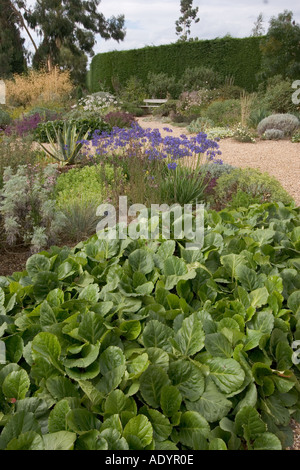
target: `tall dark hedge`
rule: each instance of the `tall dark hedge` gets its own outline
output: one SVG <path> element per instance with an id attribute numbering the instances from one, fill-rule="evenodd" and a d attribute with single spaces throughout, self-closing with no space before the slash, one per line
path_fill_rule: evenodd
<path id="1" fill-rule="evenodd" d="M 256 74 L 259 72 L 261 64 L 261 53 L 259 47 L 261 38 L 257 37 L 247 38 L 227 38 L 175 43 L 170 45 L 154 46 L 125 51 L 114 51 L 96 55 L 91 63 L 90 82 L 91 92 L 98 92 L 102 86 L 111 87 L 112 77 L 118 78 L 121 83 L 125 83 L 128 78 L 133 75 L 145 81 L 149 72 L 157 73 L 162 72 L 176 76 L 178 80 L 186 68 L 200 66 L 212 67 L 224 77 L 229 76 L 234 76 L 236 85 L 240 86 L 251 92 L 257 88 Z"/>

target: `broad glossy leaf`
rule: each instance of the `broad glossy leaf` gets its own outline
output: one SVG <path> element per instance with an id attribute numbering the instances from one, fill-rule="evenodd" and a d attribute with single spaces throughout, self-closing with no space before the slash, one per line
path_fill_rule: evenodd
<path id="1" fill-rule="evenodd" d="M 252 440 L 256 438 L 261 434 L 266 432 L 267 428 L 266 424 L 262 420 L 258 412 L 255 408 L 249 406 L 247 407 L 243 407 L 237 414 L 235 418 L 235 431 L 237 435 L 242 437 L 244 436 Z"/>
<path id="2" fill-rule="evenodd" d="M 26 265 L 26 269 L 28 273 L 31 278 L 34 278 L 36 274 L 46 271 L 50 271 L 50 268 L 51 264 L 50 259 L 44 256 L 39 254 L 34 254 L 36 255 L 33 255 L 27 260 Z"/>
<path id="3" fill-rule="evenodd" d="M 252 306 L 256 308 L 258 308 L 264 305 L 266 305 L 268 300 L 269 294 L 268 290 L 264 287 L 256 289 L 254 291 L 250 292 L 249 296 L 251 305 Z"/>
<path id="4" fill-rule="evenodd" d="M 89 311 L 84 314 L 82 319 L 79 325 L 78 331 L 78 335 L 86 341 L 87 341 L 93 345 L 96 345 L 101 338 L 107 330 L 104 325 L 104 321 L 103 317 L 96 313 L 91 311 Z"/>
<path id="5" fill-rule="evenodd" d="M 238 362 L 233 359 L 226 359 L 217 358 L 213 359 L 209 359 L 208 363 L 210 370 L 210 375 L 217 386 L 220 390 L 226 394 L 233 394 L 239 390 L 243 383 L 245 378 L 245 373 Z"/>
<path id="6" fill-rule="evenodd" d="M 91 284 L 83 288 L 83 289 L 80 293 L 78 298 L 89 302 L 92 304 L 96 304 L 99 299 L 99 288 L 98 284 Z"/>
<path id="7" fill-rule="evenodd" d="M 50 433 L 43 436 L 45 450 L 73 450 L 74 448 L 74 444 L 77 438 L 76 434 L 68 431 L 61 431 L 54 433 Z"/>
<path id="8" fill-rule="evenodd" d="M 207 379 L 206 384 L 205 390 L 199 399 L 195 401 L 186 401 L 186 406 L 188 410 L 192 411 L 196 411 L 202 415 L 207 421 L 212 423 L 220 420 L 226 416 L 229 412 L 232 407 L 231 401 L 227 399 L 225 395 L 221 393 L 211 379 Z"/>
<path id="9" fill-rule="evenodd" d="M 53 366 L 60 369 L 61 365 L 59 360 L 61 352 L 61 347 L 58 338 L 54 334 L 46 332 L 42 332 L 35 336 L 32 342 L 32 350 L 34 358 L 38 358 L 40 356 L 44 358 L 50 362 Z"/>
<path id="10" fill-rule="evenodd" d="M 138 249 L 129 255 L 128 260 L 130 265 L 134 271 L 137 271 L 146 275 L 147 274 L 151 273 L 151 272 L 154 268 L 154 262 L 153 258 L 150 253 L 143 249 Z"/>
<path id="11" fill-rule="evenodd" d="M 49 416 L 48 423 L 48 428 L 50 433 L 53 433 L 61 431 L 68 430 L 67 425 L 67 415 L 71 408 L 70 407 L 68 400 L 60 400 L 51 411 Z"/>
<path id="12" fill-rule="evenodd" d="M 178 411 L 182 402 L 182 397 L 177 387 L 171 385 L 167 385 L 162 388 L 160 401 L 161 403 L 161 407 L 165 416 L 171 417 L 172 416 Z"/>
<path id="13" fill-rule="evenodd" d="M 27 431 L 16 438 L 12 439 L 9 443 L 6 449 L 7 450 L 31 450 L 29 451 L 37 450 L 39 451 L 44 450 L 44 442 L 42 436 L 37 433 L 33 431 Z"/>
<path id="14" fill-rule="evenodd" d="M 253 446 L 254 450 L 276 451 L 282 450 L 282 445 L 280 441 L 276 435 L 271 433 L 267 432 L 263 434 L 257 437 L 257 438 L 254 442 Z"/>
<path id="15" fill-rule="evenodd" d="M 179 353 L 184 356 L 192 356 L 203 349 L 204 345 L 205 334 L 202 325 L 197 316 L 197 314 L 193 314 L 183 320 L 181 327 L 176 334 L 174 340 L 172 340 L 172 344 Z"/>
<path id="16" fill-rule="evenodd" d="M 4 394 L 7 399 L 12 400 L 10 399 L 20 400 L 24 399 L 29 389 L 30 385 L 30 381 L 29 377 L 27 373 L 23 368 L 18 371 L 14 371 L 7 375 L 4 381 L 2 386 L 2 390 Z"/>
<path id="17" fill-rule="evenodd" d="M 97 430 L 92 430 L 82 434 L 76 441 L 76 445 L 75 446 L 76 450 L 108 450 L 108 444 L 106 440 L 102 437 L 101 436 L 99 431 Z"/>
<path id="18" fill-rule="evenodd" d="M 170 435 L 172 431 L 172 426 L 168 418 L 161 413 L 159 411 L 143 407 L 141 411 L 149 420 L 152 426 L 153 430 L 153 437 L 156 442 L 162 442 L 167 440 Z"/>
<path id="19" fill-rule="evenodd" d="M 208 436 L 210 432 L 210 427 L 207 421 L 199 413 L 192 411 L 188 411 L 183 413 L 181 417 L 179 432 L 179 439 L 181 443 L 191 448 L 193 448 L 196 439 L 200 437 L 205 440 Z"/>
<path id="20" fill-rule="evenodd" d="M 169 378 L 166 372 L 160 367 L 154 365 L 150 365 L 145 372 L 141 375 L 140 380 L 140 391 L 144 400 L 145 400 L 148 405 L 154 408 L 158 408 L 160 405 L 161 394 L 163 387 L 170 384 Z"/>
<path id="21" fill-rule="evenodd" d="M 96 388 L 105 395 L 109 394 L 113 390 L 119 385 L 122 379 L 126 369 L 125 361 L 125 357 L 121 349 L 114 346 L 109 346 L 100 356 L 100 371 L 103 376 L 97 384 Z"/>
<path id="22" fill-rule="evenodd" d="M 169 372 L 169 376 L 173 385 L 177 387 L 183 398 L 187 400 L 194 401 L 198 400 L 204 392 L 205 382 L 204 377 L 199 367 L 198 367 L 193 363 L 189 361 L 185 360 L 178 360 L 170 364 Z"/>
<path id="23" fill-rule="evenodd" d="M 99 429 L 101 423 L 92 412 L 85 408 L 79 408 L 75 409 L 71 409 L 68 413 L 66 417 L 67 421 L 68 429 L 80 435 L 84 432 L 89 431 L 93 429 Z"/>
<path id="24" fill-rule="evenodd" d="M 221 333 L 212 333 L 214 334 L 210 334 L 205 337 L 205 347 L 212 357 L 219 357 L 228 358 L 232 357 L 233 352 L 233 348 L 231 344 L 225 336 Z"/>
<path id="25" fill-rule="evenodd" d="M 170 338 L 174 337 L 174 331 L 169 327 L 161 322 L 157 320 L 151 320 L 146 326 L 143 332 L 142 336 L 144 344 L 146 348 L 159 348 L 164 350 L 168 352 L 172 352 L 172 347 L 170 342 Z"/>
<path id="26" fill-rule="evenodd" d="M 0 449 L 5 450 L 10 441 L 29 431 L 32 431 L 41 434 L 40 427 L 33 413 L 29 412 L 23 410 L 18 412 L 11 416 L 8 422 L 5 426 L 0 436 Z"/>
<path id="27" fill-rule="evenodd" d="M 152 440 L 153 436 L 153 429 L 150 422 L 146 416 L 142 415 L 138 415 L 130 420 L 124 428 L 123 435 L 127 441 L 129 437 L 134 436 L 138 438 L 141 443 L 142 447 L 144 448 L 150 444 Z"/>

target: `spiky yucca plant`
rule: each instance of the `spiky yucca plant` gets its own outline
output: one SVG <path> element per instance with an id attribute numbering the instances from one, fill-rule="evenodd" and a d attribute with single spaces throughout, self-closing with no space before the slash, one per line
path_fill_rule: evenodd
<path id="1" fill-rule="evenodd" d="M 54 132 L 55 138 L 53 139 L 48 129 L 46 129 L 47 138 L 50 144 L 50 150 L 46 145 L 40 144 L 46 153 L 56 160 L 66 165 L 70 165 L 74 164 L 80 153 L 81 149 L 83 145 L 83 141 L 87 140 L 90 130 L 87 131 L 83 137 L 82 132 L 77 130 L 77 126 L 72 123 L 69 123 L 66 121 L 63 126 L 62 130 L 55 128 L 54 124 L 52 124 Z"/>

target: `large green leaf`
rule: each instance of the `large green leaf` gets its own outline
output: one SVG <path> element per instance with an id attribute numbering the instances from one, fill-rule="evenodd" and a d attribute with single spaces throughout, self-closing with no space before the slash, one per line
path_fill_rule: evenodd
<path id="1" fill-rule="evenodd" d="M 233 348 L 229 340 L 221 333 L 212 333 L 214 334 L 210 334 L 205 337 L 205 347 L 212 357 L 219 357 L 228 358 L 232 357 L 233 352 Z"/>
<path id="2" fill-rule="evenodd" d="M 126 440 L 130 442 L 131 435 L 132 436 L 136 437 L 140 443 L 142 448 L 144 448 L 151 443 L 153 436 L 153 430 L 150 422 L 146 416 L 142 415 L 139 415 L 129 420 L 125 427 L 123 434 Z"/>
<path id="3" fill-rule="evenodd" d="M 183 356 L 192 356 L 203 349 L 204 345 L 204 341 L 205 335 L 201 322 L 198 318 L 197 314 L 193 314 L 183 320 L 181 328 L 177 332 L 173 340 L 171 341 L 174 348 Z"/>
<path id="4" fill-rule="evenodd" d="M 134 271 L 137 271 L 146 275 L 150 273 L 154 268 L 154 263 L 153 258 L 150 253 L 145 250 L 141 249 L 138 249 L 129 255 L 128 260 L 130 265 Z"/>
<path id="5" fill-rule="evenodd" d="M 267 428 L 266 424 L 262 420 L 258 412 L 255 408 L 249 406 L 247 407 L 243 407 L 237 414 L 235 418 L 235 431 L 237 435 L 243 437 L 243 436 L 247 438 L 247 440 L 251 441 L 258 437 L 262 433 L 266 432 Z"/>
<path id="6" fill-rule="evenodd" d="M 157 320 L 151 320 L 146 326 L 143 332 L 143 340 L 145 347 L 149 348 L 153 347 L 162 349 L 168 352 L 172 352 L 172 347 L 170 341 L 171 338 L 174 337 L 174 332 L 171 328 Z"/>
<path id="7" fill-rule="evenodd" d="M 182 397 L 177 387 L 171 385 L 167 385 L 162 388 L 160 401 L 161 403 L 161 407 L 165 415 L 166 416 L 170 417 L 174 415 L 179 409 L 182 402 Z"/>
<path id="8" fill-rule="evenodd" d="M 157 408 L 161 405 L 160 404 L 161 395 L 163 387 L 170 384 L 170 381 L 166 372 L 160 367 L 154 365 L 150 365 L 145 372 L 141 375 L 140 380 L 140 391 L 143 398 L 150 407 Z"/>
<path id="9" fill-rule="evenodd" d="M 243 384 L 245 377 L 245 373 L 239 363 L 233 359 L 214 358 L 209 360 L 208 363 L 210 370 L 210 375 L 213 380 L 222 393 L 223 391 L 225 394 L 232 395 L 238 392 Z"/>
<path id="10" fill-rule="evenodd" d="M 32 351 L 34 358 L 38 358 L 40 356 L 45 359 L 49 361 L 55 368 L 61 369 L 60 361 L 61 347 L 58 338 L 54 334 L 46 332 L 42 332 L 35 336 L 32 342 Z"/>
<path id="11" fill-rule="evenodd" d="M 74 444 L 77 438 L 76 434 L 68 431 L 58 431 L 60 432 L 51 433 L 44 435 L 43 438 L 44 442 L 45 450 L 52 450 L 56 451 L 59 450 L 73 450 L 74 448 Z"/>
<path id="12" fill-rule="evenodd" d="M 180 423 L 179 439 L 181 443 L 187 446 L 192 449 L 198 450 L 204 450 L 206 446 L 206 439 L 210 432 L 210 427 L 207 421 L 198 413 L 194 411 L 188 411 L 184 413 L 183 412 Z M 203 446 L 203 449 L 199 448 L 195 449 L 195 443 L 200 442 L 200 446 Z"/>
<path id="13" fill-rule="evenodd" d="M 23 368 L 18 371 L 14 371 L 7 375 L 4 381 L 2 386 L 2 390 L 6 398 L 10 400 L 14 399 L 15 400 L 20 400 L 24 399 L 29 389 L 30 385 L 30 381 L 29 377 L 27 373 Z"/>
<path id="14" fill-rule="evenodd" d="M 195 401 L 186 401 L 186 406 L 188 410 L 192 411 L 196 411 L 202 415 L 208 422 L 216 422 L 220 420 L 227 415 L 232 407 L 231 401 L 227 399 L 225 395 L 220 392 L 212 380 L 208 379 L 206 383 L 205 391 L 201 395 L 199 399 Z"/>
<path id="15" fill-rule="evenodd" d="M 124 374 L 126 369 L 125 361 L 125 357 L 121 349 L 115 346 L 109 346 L 100 356 L 100 361 L 99 363 L 102 376 L 96 386 L 99 391 L 105 395 L 107 395 L 119 385 L 122 380 Z"/>
<path id="16" fill-rule="evenodd" d="M 205 382 L 204 377 L 201 371 L 200 367 L 189 361 L 185 360 L 179 360 L 170 364 L 169 372 L 169 376 L 173 385 L 177 387 L 183 398 L 191 401 L 195 401 L 199 399 L 204 392 Z"/>

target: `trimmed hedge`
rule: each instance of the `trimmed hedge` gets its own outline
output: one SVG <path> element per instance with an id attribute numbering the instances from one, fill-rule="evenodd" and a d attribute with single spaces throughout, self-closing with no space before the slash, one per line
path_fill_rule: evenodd
<path id="1" fill-rule="evenodd" d="M 185 69 L 189 67 L 205 66 L 213 68 L 223 76 L 234 76 L 236 85 L 244 88 L 249 91 L 254 91 L 257 87 L 256 75 L 259 71 L 261 64 L 261 53 L 259 47 L 261 38 L 251 37 L 247 38 L 227 38 L 197 41 L 158 46 L 149 46 L 144 48 L 125 51 L 114 51 L 97 55 L 93 58 L 89 78 L 90 92 L 98 92 L 103 84 L 110 88 L 112 84 L 111 77 L 117 77 L 121 83 L 125 83 L 133 74 L 145 82 L 149 72 L 156 73 L 166 73 L 180 79 Z"/>

